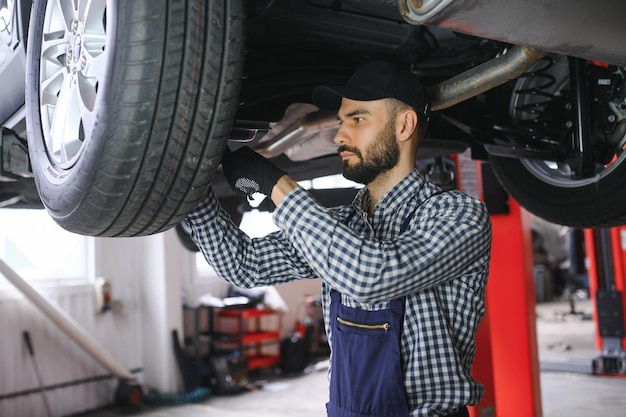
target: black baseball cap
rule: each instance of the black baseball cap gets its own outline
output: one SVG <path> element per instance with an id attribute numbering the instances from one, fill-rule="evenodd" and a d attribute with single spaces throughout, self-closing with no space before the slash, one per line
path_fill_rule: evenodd
<path id="1" fill-rule="evenodd" d="M 416 75 L 409 70 L 394 63 L 381 61 L 375 61 L 366 64 L 359 68 L 343 86 L 333 86 L 323 85 L 316 88 L 313 93 L 313 103 L 320 108 L 330 110 L 336 110 L 340 108 L 342 98 L 360 101 L 368 101 L 389 98 L 394 98 L 412 107 L 421 114 L 429 118 L 431 108 L 430 101 L 425 87 Z"/>

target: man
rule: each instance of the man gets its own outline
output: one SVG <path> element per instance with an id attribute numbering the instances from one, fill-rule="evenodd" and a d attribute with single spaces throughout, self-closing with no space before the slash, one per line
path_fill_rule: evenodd
<path id="1" fill-rule="evenodd" d="M 457 191 L 442 192 L 437 186 L 426 182 L 416 168 L 416 150 L 425 130 L 430 108 L 424 88 L 413 73 L 389 63 L 375 62 L 361 67 L 343 87 L 320 86 L 314 93 L 314 102 L 320 107 L 338 110 L 340 127 L 335 137 L 346 178 L 366 184 L 350 206 L 325 209 L 283 172 L 247 147 L 225 155 L 222 163 L 225 176 L 233 188 L 247 195 L 257 190 L 270 196 L 277 207 L 272 218 L 282 230 L 259 239 L 251 239 L 233 225 L 212 194 L 189 218 L 194 239 L 218 274 L 236 286 L 247 287 L 277 284 L 297 279 L 320 278 L 326 329 L 331 346 L 330 399 L 326 406 L 329 417 L 395 416 L 467 416 L 466 404 L 477 404 L 485 389 L 470 376 L 475 350 L 474 334 L 485 309 L 483 301 L 491 242 L 490 221 L 483 204 Z"/>

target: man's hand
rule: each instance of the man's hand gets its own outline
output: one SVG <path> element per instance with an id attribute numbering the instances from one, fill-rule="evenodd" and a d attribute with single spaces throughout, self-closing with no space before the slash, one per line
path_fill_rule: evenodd
<path id="1" fill-rule="evenodd" d="M 265 158 L 248 147 L 242 147 L 232 153 L 228 148 L 222 158 L 222 164 L 224 175 L 232 189 L 237 193 L 249 196 L 256 192 L 259 192 L 269 196 L 272 192 L 274 186 L 285 173 Z"/>

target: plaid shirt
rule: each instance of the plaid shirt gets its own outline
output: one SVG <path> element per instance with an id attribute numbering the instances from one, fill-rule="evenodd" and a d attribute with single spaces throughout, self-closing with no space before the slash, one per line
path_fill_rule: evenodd
<path id="1" fill-rule="evenodd" d="M 358 193 L 352 205 L 330 209 L 322 207 L 303 189 L 295 189 L 288 194 L 273 214 L 274 222 L 282 229 L 263 238 L 251 239 L 231 223 L 228 216 L 219 206 L 215 198 L 209 198 L 188 217 L 194 240 L 219 275 L 236 286 L 245 287 L 273 285 L 297 279 L 321 278 L 322 298 L 328 338 L 333 340 L 329 320 L 330 288 L 340 292 L 346 305 L 373 310 L 385 308 L 388 300 L 406 296 L 404 321 L 401 344 L 405 388 L 412 416 L 436 416 L 467 404 L 477 404 L 485 388 L 470 375 L 476 349 L 474 336 L 484 312 L 484 291 L 487 277 L 491 242 L 491 221 L 482 203 L 458 191 L 440 193 L 437 187 L 425 181 L 418 171 L 414 170 L 379 201 L 369 219 L 361 207 L 369 207 L 370 200 L 366 187 Z M 400 234 L 400 227 L 413 212 L 407 232 Z"/>

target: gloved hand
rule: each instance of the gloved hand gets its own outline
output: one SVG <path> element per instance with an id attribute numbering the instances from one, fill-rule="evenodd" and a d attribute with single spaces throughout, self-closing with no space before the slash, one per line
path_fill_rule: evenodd
<path id="1" fill-rule="evenodd" d="M 249 196 L 256 192 L 262 193 L 266 195 L 270 195 L 274 186 L 285 173 L 268 160 L 248 147 L 242 147 L 232 153 L 228 148 L 222 158 L 222 164 L 224 175 L 232 189 L 237 193 Z"/>

